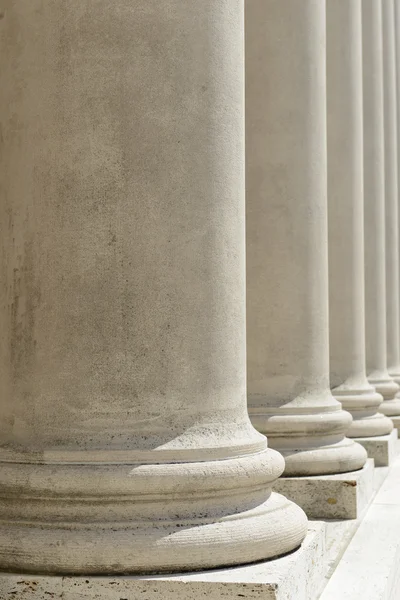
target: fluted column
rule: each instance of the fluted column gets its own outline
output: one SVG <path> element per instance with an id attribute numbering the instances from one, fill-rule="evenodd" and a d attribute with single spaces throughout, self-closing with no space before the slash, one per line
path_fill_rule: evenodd
<path id="1" fill-rule="evenodd" d="M 382 15 L 382 2 L 374 0 L 363 0 L 362 6 L 363 50 L 363 96 L 364 118 L 364 204 L 365 256 L 365 296 L 366 318 L 366 359 L 367 375 L 370 382 L 383 397 L 384 401 L 380 407 L 380 411 L 388 415 L 397 414 L 398 401 L 393 399 L 400 388 L 389 374 L 387 367 L 386 293 L 385 252 L 385 166 L 383 76 Z"/>
<path id="2" fill-rule="evenodd" d="M 329 388 L 327 212 L 325 33 L 325 2 L 320 0 L 251 0 L 246 3 L 246 114 L 247 196 L 247 252 L 248 398 L 250 415 L 256 427 L 268 435 L 270 445 L 285 454 L 287 475 L 325 474 L 349 471 L 360 468 L 366 460 L 365 450 L 344 435 L 351 422 L 351 416 L 332 395 Z"/>
<path id="3" fill-rule="evenodd" d="M 329 252 L 330 382 L 335 396 L 354 418 L 347 435 L 353 437 L 385 435 L 393 429 L 392 421 L 377 411 L 383 399 L 367 381 L 365 367 L 364 257 L 363 208 L 363 125 L 361 0 L 327 0 L 327 121 L 328 143 L 328 226 Z"/>
<path id="4" fill-rule="evenodd" d="M 305 534 L 306 517 L 299 508 L 271 491 L 271 484 L 283 470 L 283 459 L 251 425 L 246 411 L 245 353 L 243 1 L 239 0 L 143 0 L 30 2 L 8 2 L 0 27 L 0 116 L 2 129 L 0 227 L 0 440 L 0 548 L 0 568 L 22 571 L 96 573 L 186 570 L 255 561 L 296 548 Z"/>

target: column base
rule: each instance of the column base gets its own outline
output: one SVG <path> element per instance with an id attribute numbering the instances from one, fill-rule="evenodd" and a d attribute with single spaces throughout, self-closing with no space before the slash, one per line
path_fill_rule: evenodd
<path id="1" fill-rule="evenodd" d="M 301 506 L 309 518 L 318 519 L 357 519 L 372 499 L 374 491 L 374 461 L 369 458 L 363 468 L 354 472 L 336 475 L 304 477 L 284 477 L 277 480 L 273 486 L 274 490 Z"/>
<path id="2" fill-rule="evenodd" d="M 365 387 L 358 388 L 346 386 L 338 387 L 332 390 L 335 398 L 341 402 L 343 409 L 351 413 L 353 420 L 349 428 L 346 432 L 346 436 L 350 438 L 367 437 L 386 435 L 392 431 L 393 425 L 389 418 L 378 412 L 383 400 L 382 395 L 377 393 L 373 387 L 366 382 Z"/>
<path id="3" fill-rule="evenodd" d="M 124 600 L 142 597 L 148 600 L 163 600 L 171 598 L 175 600 L 186 600 L 206 597 L 210 600 L 224 600 L 243 596 L 249 600 L 285 600 L 289 598 L 312 598 L 312 591 L 318 588 L 324 571 L 325 527 L 324 523 L 316 523 L 311 525 L 304 541 L 299 549 L 284 557 L 251 565 L 193 573 L 164 576 L 142 577 L 137 576 L 127 577 L 52 577 L 0 574 L 1 599 L 22 600 L 25 596 L 31 600 L 52 599 L 75 600 L 79 597 L 89 600 Z"/>
<path id="4" fill-rule="evenodd" d="M 289 477 L 298 477 L 320 475 L 332 475 L 340 473 L 347 473 L 360 469 L 365 465 L 367 458 L 367 454 L 364 448 L 357 443 L 354 439 L 344 438 L 339 442 L 308 448 L 292 450 L 293 449 L 286 449 L 280 444 L 276 444 L 275 438 L 269 438 L 269 443 L 285 457 L 285 467 L 284 476 Z"/>
<path id="5" fill-rule="evenodd" d="M 391 433 L 385 436 L 380 436 L 368 438 L 367 437 L 357 438 L 357 442 L 365 448 L 369 457 L 375 459 L 375 467 L 384 466 L 390 466 L 392 463 L 397 453 L 397 445 L 398 433 L 396 428 Z"/>
<path id="6" fill-rule="evenodd" d="M 393 429 L 394 424 L 392 419 L 379 412 L 378 412 L 373 415 L 359 419 L 357 415 L 355 415 L 351 426 L 347 433 L 346 432 L 347 437 L 354 439 L 361 437 L 370 437 L 381 436 L 389 434 Z"/>
<path id="7" fill-rule="evenodd" d="M 351 425 L 352 419 L 351 414 L 343 410 L 339 402 L 332 397 L 330 389 L 326 399 L 333 405 L 312 411 L 312 407 L 308 406 L 302 411 L 300 406 L 274 413 L 268 407 L 249 404 L 249 414 L 254 427 L 268 437 L 268 445 L 279 452 L 285 458 L 285 465 L 284 476 L 288 477 L 299 476 L 327 475 L 354 471 L 362 468 L 367 460 L 367 452 L 352 439 L 345 437 L 345 433 Z"/>
<path id="8" fill-rule="evenodd" d="M 389 400 L 385 400 L 381 405 L 379 408 L 379 412 L 386 416 L 390 417 L 391 418 L 394 416 L 400 416 L 400 398 L 398 397 L 393 398 L 395 399 Z"/>
<path id="9" fill-rule="evenodd" d="M 44 464 L 1 462 L 2 492 L 0 499 L 0 568 L 7 571 L 74 574 L 178 572 L 248 563 L 278 556 L 298 547 L 306 534 L 307 518 L 300 508 L 278 494 L 271 492 L 271 484 L 283 471 L 283 458 L 266 447 L 258 453 L 231 459 L 199 462 L 152 464 Z"/>
<path id="10" fill-rule="evenodd" d="M 393 423 L 394 428 L 399 432 L 400 428 L 400 416 L 394 416 L 396 417 L 391 417 L 391 420 Z"/>
<path id="11" fill-rule="evenodd" d="M 396 394 L 400 391 L 399 386 L 394 379 L 390 376 L 388 372 L 381 373 L 376 377 L 374 376 L 368 377 L 369 383 L 374 386 L 377 392 L 382 395 L 383 401 L 379 408 L 379 412 L 389 417 L 397 415 L 400 415 L 400 398 L 396 398 Z"/>

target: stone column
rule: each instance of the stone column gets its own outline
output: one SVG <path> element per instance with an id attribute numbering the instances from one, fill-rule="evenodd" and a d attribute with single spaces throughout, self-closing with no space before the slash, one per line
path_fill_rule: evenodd
<path id="1" fill-rule="evenodd" d="M 394 0 L 382 0 L 383 52 L 384 106 L 385 173 L 385 230 L 386 284 L 387 352 L 387 362 L 389 374 L 399 385 L 400 381 L 400 366 L 399 273 L 399 248 L 398 215 L 397 130 L 397 120 L 396 63 L 395 26 L 395 13 Z M 392 405 L 388 414 L 400 417 L 400 405 L 396 400 L 396 407 Z"/>
<path id="2" fill-rule="evenodd" d="M 327 182 L 326 148 L 325 2 L 318 0 L 250 0 L 246 5 L 246 60 L 247 254 L 248 392 L 249 412 L 255 427 L 268 435 L 270 445 L 285 454 L 287 475 L 325 474 L 350 471 L 362 467 L 366 459 L 365 449 L 344 436 L 351 423 L 351 416 L 332 395 L 329 387 L 328 325 Z"/>
<path id="3" fill-rule="evenodd" d="M 303 511 L 278 494 L 271 494 L 271 484 L 284 469 L 283 459 L 250 424 L 246 407 L 245 366 L 244 162 L 243 0 L 140 0 L 48 2 L 31 0 L 7 3 L 0 24 L 0 113 L 2 132 L 0 226 L 1 251 L 0 258 L 0 376 L 1 568 L 33 572 L 115 573 L 189 570 L 256 561 L 288 551 L 300 544 L 307 526 Z"/>
<path id="4" fill-rule="evenodd" d="M 395 59 L 396 81 L 396 113 L 397 135 L 397 170 L 398 188 L 400 185 L 400 7 L 399 0 L 395 0 L 394 5 L 395 39 L 395 49 L 396 55 Z M 394 417 L 393 421 L 398 428 L 400 428 L 400 417 Z M 400 208 L 398 203 L 397 211 L 398 215 L 398 226 L 400 229 Z M 399 247 L 399 270 L 400 268 L 400 242 L 398 239 Z M 397 193 L 400 193 L 399 189 Z M 400 329 L 400 322 L 399 327 Z"/>
<path id="5" fill-rule="evenodd" d="M 385 162 L 385 201 L 386 277 L 386 306 L 387 328 L 387 359 L 388 371 L 398 385 L 400 381 L 400 363 L 399 274 L 398 188 L 397 121 L 396 60 L 395 27 L 395 13 L 394 0 L 383 0 L 382 9 L 383 31 L 384 116 Z M 386 414 L 400 417 L 400 401 L 395 400 L 397 405 L 384 408 Z"/>
<path id="6" fill-rule="evenodd" d="M 363 0 L 362 6 L 363 54 L 363 95 L 364 117 L 364 196 L 365 258 L 365 297 L 366 319 L 366 357 L 367 375 L 370 382 L 385 399 L 379 410 L 387 415 L 397 414 L 400 407 L 398 400 L 393 399 L 400 388 L 389 374 L 387 368 L 386 293 L 385 255 L 385 174 L 384 157 L 385 153 L 384 134 L 383 63 L 382 30 L 382 3 L 375 0 Z"/>
<path id="7" fill-rule="evenodd" d="M 330 382 L 335 396 L 352 415 L 354 419 L 346 435 L 352 437 L 385 435 L 393 429 L 392 421 L 377 411 L 383 399 L 367 381 L 365 368 L 364 256 L 363 210 L 363 124 L 361 0 L 327 0 L 327 121 L 328 143 L 328 228 L 329 250 Z"/>

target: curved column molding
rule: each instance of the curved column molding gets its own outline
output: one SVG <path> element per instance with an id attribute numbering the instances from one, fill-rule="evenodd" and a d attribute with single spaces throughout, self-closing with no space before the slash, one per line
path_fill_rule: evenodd
<path id="1" fill-rule="evenodd" d="M 397 115 L 396 66 L 395 17 L 395 11 L 394 0 L 382 0 L 383 52 L 384 108 L 385 171 L 385 199 L 386 281 L 387 355 L 388 372 L 398 385 L 400 382 L 400 327 L 399 312 L 400 308 L 399 299 L 399 250 L 398 181 L 397 132 Z M 395 409 L 400 417 L 400 400 L 396 400 L 396 407 L 392 402 L 391 415 Z"/>
<path id="2" fill-rule="evenodd" d="M 369 381 L 384 398 L 379 410 L 387 416 L 398 415 L 400 408 L 399 401 L 394 399 L 400 387 L 389 374 L 387 367 L 386 294 L 385 251 L 385 170 L 384 117 L 382 41 L 382 3 L 375 0 L 362 0 L 363 70 L 364 141 L 364 204 L 365 262 L 366 351 L 366 368 Z"/>
<path id="3" fill-rule="evenodd" d="M 251 562 L 288 552 L 300 544 L 306 532 L 306 518 L 301 509 L 270 489 L 284 468 L 283 459 L 250 424 L 246 407 L 245 370 L 245 320 L 243 4 L 241 0 L 162 1 L 148 0 L 84 3 L 79 0 L 49 3 L 32 0 L 8 4 L 0 26 L 1 120 L 2 130 L 0 228 L 0 331 L 0 472 L 0 565 L 3 570 L 81 573 L 137 573 L 190 570 Z"/>
<path id="4" fill-rule="evenodd" d="M 353 420 L 347 433 L 349 437 L 368 437 L 388 434 L 393 428 L 392 421 L 377 411 L 383 399 L 367 381 L 365 369 L 364 255 L 363 214 L 363 130 L 361 0 L 349 0 L 345 2 L 327 0 L 327 121 L 328 143 L 328 228 L 329 254 L 330 382 L 335 396 L 352 415 Z"/>
<path id="5" fill-rule="evenodd" d="M 270 445 L 283 453 L 286 461 L 285 475 L 306 475 L 344 472 L 361 468 L 366 461 L 366 452 L 361 446 L 344 436 L 351 423 L 351 416 L 332 395 L 329 388 L 328 329 L 328 287 L 326 165 L 325 3 L 320 0 L 254 0 L 246 5 L 246 32 L 247 250 L 248 398 L 250 418 L 257 428 L 268 435 Z"/>

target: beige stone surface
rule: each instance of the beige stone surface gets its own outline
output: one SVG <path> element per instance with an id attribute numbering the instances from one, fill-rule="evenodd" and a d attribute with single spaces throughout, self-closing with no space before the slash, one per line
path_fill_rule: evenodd
<path id="1" fill-rule="evenodd" d="M 391 419 L 393 423 L 395 429 L 396 428 L 399 432 L 400 428 L 400 416 L 398 417 L 392 417 Z"/>
<path id="2" fill-rule="evenodd" d="M 279 559 L 241 567 L 167 576 L 141 577 L 35 577 L 24 575 L 12 575 L 0 574 L 0 600 L 73 600 L 163 600 L 171 598 L 178 600 L 197 600 L 205 598 L 216 600 L 243 598 L 269 600 L 316 600 L 315 594 L 324 571 L 325 533 L 325 523 L 313 523 L 310 527 L 301 548 Z"/>
<path id="3" fill-rule="evenodd" d="M 0 207 L 0 467 L 2 487 L 0 501 L 0 568 L 24 572 L 108 573 L 178 571 L 250 562 L 284 553 L 298 546 L 306 533 L 306 518 L 301 509 L 271 491 L 271 484 L 284 469 L 283 459 L 250 424 L 246 407 L 245 356 L 245 314 L 243 2 L 239 0 L 141 0 L 48 2 L 4 0 L 0 31 L 1 198 Z"/>
<path id="4" fill-rule="evenodd" d="M 400 524 L 399 480 L 399 458 L 389 472 L 384 484 L 364 516 L 348 546 L 344 546 L 335 570 L 320 598 L 322 600 L 397 600 L 400 595 L 400 549 L 398 535 Z M 329 530 L 336 527 L 336 522 L 327 526 L 327 537 L 331 537 Z M 329 540 L 326 547 L 329 553 Z"/>
<path id="5" fill-rule="evenodd" d="M 250 417 L 257 429 L 268 436 L 270 446 L 282 452 L 286 461 L 285 475 L 311 475 L 351 471 L 362 467 L 368 457 L 361 447 L 344 436 L 351 422 L 351 416 L 332 395 L 329 388 L 328 295 L 327 169 L 326 152 L 325 3 L 318 0 L 250 0 L 246 5 L 246 35 L 247 253 L 248 399 Z"/>
<path id="6" fill-rule="evenodd" d="M 397 414 L 399 400 L 393 400 L 400 387 L 389 374 L 387 368 L 386 282 L 385 243 L 385 165 L 383 72 L 382 11 L 382 1 L 363 0 L 362 7 L 363 65 L 364 148 L 364 204 L 365 254 L 365 297 L 366 319 L 366 359 L 367 375 L 370 382 L 383 397 L 384 401 L 379 410 L 388 416 Z"/>
<path id="7" fill-rule="evenodd" d="M 400 383 L 400 325 L 399 312 L 400 308 L 399 297 L 399 254 L 398 173 L 397 138 L 397 101 L 396 78 L 395 17 L 394 0 L 382 0 L 384 99 L 384 128 L 385 150 L 385 227 L 386 285 L 386 314 L 387 336 L 387 361 L 389 373 L 398 384 Z M 400 399 L 396 399 L 390 405 L 383 408 L 384 413 L 393 416 L 400 416 Z"/>
<path id="8" fill-rule="evenodd" d="M 398 438 L 398 431 L 396 427 L 390 434 L 383 436 L 357 438 L 357 442 L 365 448 L 369 457 L 374 459 L 376 467 L 382 467 L 391 466 L 398 453 L 398 446 L 397 442 Z"/>
<path id="9" fill-rule="evenodd" d="M 389 433 L 393 427 L 391 420 L 377 411 L 383 399 L 368 382 L 365 371 L 364 255 L 363 122 L 361 0 L 349 0 L 345 2 L 327 0 L 327 132 L 328 154 L 328 216 L 329 266 L 329 304 L 330 384 L 335 396 L 352 415 L 353 420 L 347 433 L 348 437 L 383 435 Z"/>
<path id="10" fill-rule="evenodd" d="M 374 494 L 374 462 L 370 457 L 363 468 L 353 472 L 333 475 L 301 477 L 281 477 L 274 484 L 274 490 L 284 495 L 303 508 L 310 519 L 355 519 L 359 517 L 371 501 Z"/>

